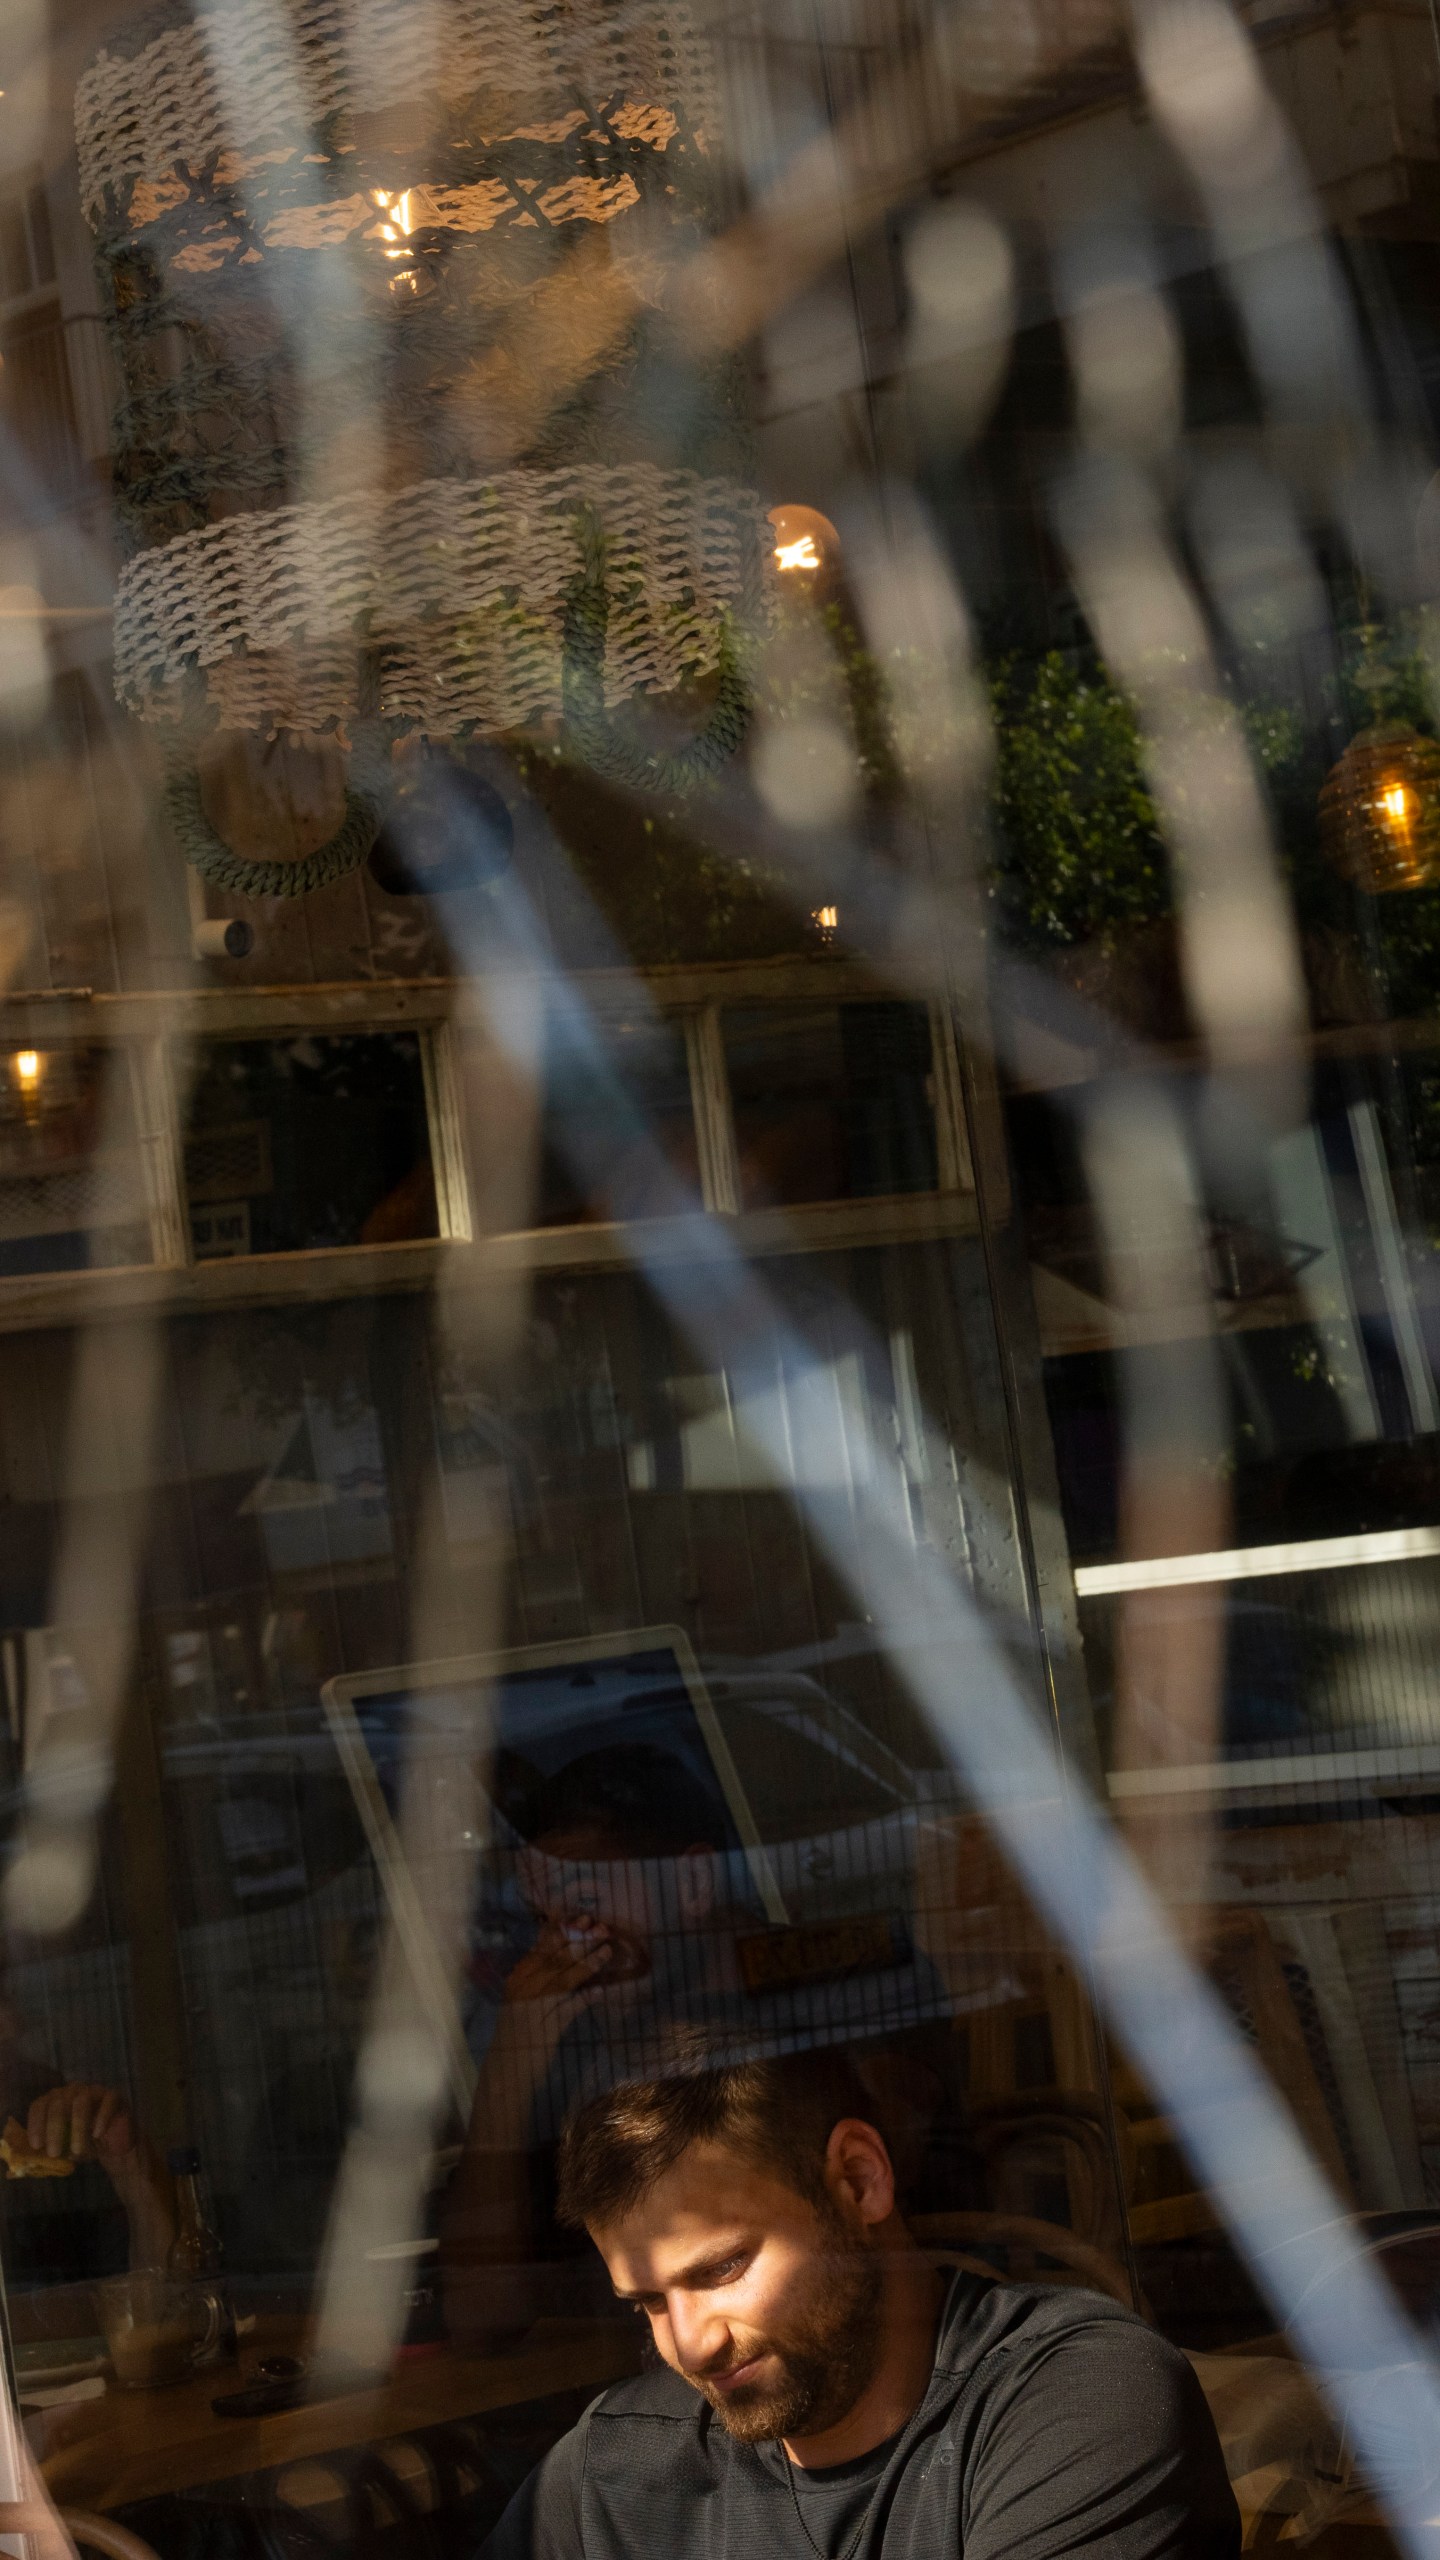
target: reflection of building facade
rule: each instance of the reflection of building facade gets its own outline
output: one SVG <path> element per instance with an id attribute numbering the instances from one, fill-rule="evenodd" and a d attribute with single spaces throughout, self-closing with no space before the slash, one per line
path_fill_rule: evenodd
<path id="1" fill-rule="evenodd" d="M 505 895 L 396 893 L 362 859 L 299 900 L 188 880 L 160 816 L 161 754 L 114 702 L 107 416 L 115 388 L 98 326 L 73 168 L 59 145 L 0 200 L 0 409 L 13 465 L 0 529 L 0 1459 L 7 1504 L 8 1780 L 17 1807 L 59 1711 L 122 1731 L 93 1889 L 65 1952 L 36 1953 L 16 1976 L 22 2000 L 78 2068 L 132 2078 L 148 2116 L 175 2141 L 200 2138 L 234 2231 L 259 2250 L 266 2184 L 305 2178 L 314 2245 L 291 2229 L 287 2276 L 319 2257 L 327 2180 L 340 2160 L 373 1943 L 390 1911 L 381 1861 L 318 1705 L 326 1685 L 389 1665 L 680 1629 L 738 1734 L 758 1683 L 769 1749 L 813 1715 L 774 1829 L 795 1888 L 762 1925 L 837 1929 L 846 1903 L 820 1800 L 863 1730 L 897 1801 L 866 1916 L 918 1979 L 888 2097 L 903 2122 L 935 2238 L 1003 2248 L 996 2217 L 1028 2217 L 1136 2279 L 1185 2343 L 1259 2336 L 1265 2321 L 1172 2126 L 1118 2049 L 988 1842 L 889 1648 L 862 1498 L 879 1495 L 977 1600 L 1083 1776 L 1179 1873 L 1191 1814 L 1211 1822 L 1194 1894 L 1202 1960 L 1345 2203 L 1368 2213 L 1440 2208 L 1435 1810 L 1440 1744 L 1432 1727 L 1437 1401 L 1430 1236 L 1440 1147 L 1423 1145 L 1435 1025 L 1390 1019 L 1386 986 L 1357 927 L 1305 927 L 1310 1112 L 1279 1133 L 1245 1194 L 1202 1202 L 1194 1302 L 1139 1310 L 1092 1194 L 1082 1117 L 1119 1064 L 1151 1069 L 1197 1122 L 1204 1058 L 1187 1016 L 1171 915 L 1030 949 L 978 999 L 971 943 L 931 952 L 918 985 L 877 875 L 907 881 L 903 774 L 870 771 L 832 827 L 805 836 L 811 872 L 787 906 L 764 795 L 637 804 L 554 753 L 543 718 L 562 708 L 563 579 L 544 599 L 544 681 L 523 701 L 485 697 L 487 732 L 536 718 L 540 744 L 475 753 L 515 821 Z M 981 643 L 1022 664 L 1076 654 L 1081 610 L 1054 531 L 1050 493 L 1075 423 L 1065 350 L 1078 311 L 1136 282 L 1107 239 L 1117 163 L 1146 203 L 1144 290 L 1164 295 L 1194 410 L 1185 485 L 1198 547 L 1228 509 L 1261 604 L 1301 597 L 1277 645 L 1313 709 L 1328 679 L 1297 562 L 1308 529 L 1247 517 L 1267 454 L 1237 304 L 1190 186 L 1148 123 L 1112 12 L 1098 0 L 1032 11 L 1032 55 L 1018 62 L 1007 13 L 979 11 L 931 129 L 900 86 L 898 211 L 843 205 L 835 256 L 797 279 L 758 360 L 757 451 L 705 449 L 740 534 L 655 692 L 724 683 L 722 628 L 746 587 L 764 505 L 804 504 L 848 538 L 855 486 L 912 483 L 962 562 Z M 1357 314 L 1357 340 L 1415 462 L 1435 439 L 1433 244 L 1440 59 L 1424 8 L 1245 8 L 1266 75 L 1289 115 Z M 333 694 L 268 691 L 248 626 L 210 686 L 235 739 L 196 754 L 206 824 L 245 860 L 306 863 L 343 817 L 352 663 Z M 754 211 L 786 117 L 862 120 L 898 41 L 858 11 L 853 43 L 741 14 L 722 28 L 731 160 L 722 174 Z M 1136 1546 L 1121 1443 L 1130 1406 L 1184 1372 L 1187 1342 L 1216 1343 L 1226 1490 L 1158 1557 Z M 222 258 L 244 323 L 242 181 L 157 180 L 130 228 L 194 283 Z M 1148 1629 L 1212 1648 L 1221 1728 L 1148 1756 L 1132 1668 Z M 854 715 L 864 688 L 834 631 L 861 617 L 847 588 L 821 585 L 795 660 L 818 724 Z M 194 676 L 173 594 L 124 632 L 126 701 L 152 713 Z M 324 226 L 291 134 L 268 179 L 261 262 L 309 253 Z M 129 1559 L 141 1600 L 116 1674 L 102 1588 L 95 1623 L 61 1619 L 107 1544 Z M 683 1303 L 720 1291 L 738 1259 L 762 1308 L 742 1356 L 706 1355 Z M 653 234 L 634 235 L 628 396 L 655 392 Z M 125 386 L 130 499 L 156 456 L 135 424 L 147 398 L 200 447 L 206 432 L 143 364 Z M 971 298 L 911 256 L 920 223 L 963 207 Z M 513 437 L 504 467 L 618 468 L 634 418 L 606 408 L 602 459 L 539 458 Z M 180 539 L 240 547 L 250 516 L 226 502 L 209 529 L 178 510 L 140 564 Z M 428 486 L 441 392 L 393 466 Z M 386 255 L 391 153 L 355 194 Z M 481 273 L 475 189 L 448 209 L 470 283 Z M 830 1960 L 862 2009 L 879 1937 Z M 529 1926 L 508 1842 L 497 1947 Z M 403 221 L 420 280 L 444 221 Z M 937 80 L 944 25 L 901 30 Z M 505 313 L 538 290 L 526 232 Z M 216 952 L 204 929 L 243 918 L 244 956 Z M 994 413 L 958 455 L 943 422 Z M 654 125 L 609 137 L 628 170 Z"/>

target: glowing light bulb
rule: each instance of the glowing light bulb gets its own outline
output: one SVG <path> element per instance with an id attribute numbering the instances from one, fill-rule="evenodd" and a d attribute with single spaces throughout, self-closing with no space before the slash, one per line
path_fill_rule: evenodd
<path id="1" fill-rule="evenodd" d="M 821 939 L 826 941 L 833 940 L 838 928 L 838 908 L 833 905 L 824 905 L 812 911 L 812 920 Z"/>
<path id="2" fill-rule="evenodd" d="M 18 1092 L 23 1115 L 27 1122 L 35 1119 L 39 1113 L 45 1061 L 41 1054 L 33 1049 L 12 1053 L 10 1064 L 11 1075 Z"/>
<path id="3" fill-rule="evenodd" d="M 771 509 L 768 519 L 774 535 L 774 559 L 777 569 L 784 575 L 812 577 L 829 569 L 838 557 L 839 539 L 834 526 L 816 510 L 804 505 L 790 503 Z"/>
<path id="4" fill-rule="evenodd" d="M 821 566 L 820 558 L 812 535 L 806 533 L 793 542 L 775 544 L 775 556 L 781 571 L 814 570 Z"/>
<path id="5" fill-rule="evenodd" d="M 1396 824 L 1405 824 L 1409 813 L 1409 794 L 1403 784 L 1393 784 L 1382 792 L 1382 805 L 1388 817 Z"/>

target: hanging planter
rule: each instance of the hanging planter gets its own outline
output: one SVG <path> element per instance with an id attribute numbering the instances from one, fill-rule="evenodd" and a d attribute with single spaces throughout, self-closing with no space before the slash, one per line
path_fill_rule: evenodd
<path id="1" fill-rule="evenodd" d="M 301 893 L 358 865 L 384 825 L 396 741 L 481 738 L 561 719 L 591 765 L 640 789 L 683 787 L 738 745 L 746 723 L 745 642 L 768 613 L 774 538 L 746 469 L 745 399 L 731 358 L 697 361 L 677 350 L 661 309 L 667 275 L 713 228 L 714 70 L 683 6 L 626 10 L 453 0 L 428 62 L 408 0 L 372 0 L 350 30 L 329 0 L 288 0 L 279 43 L 266 10 L 229 0 L 193 12 L 164 7 L 108 41 L 76 91 L 82 197 L 100 248 L 122 387 L 114 441 L 114 502 L 125 552 L 114 616 L 119 697 L 167 741 L 169 815 L 190 861 L 219 885 L 251 895 Z M 301 864 L 240 860 L 201 807 L 195 748 L 214 730 L 338 739 L 350 757 L 343 824 Z M 650 753 L 623 716 L 630 696 L 684 697 L 700 682 L 714 702 L 690 747 Z"/>
<path id="2" fill-rule="evenodd" d="M 1369 727 L 1354 738 L 1326 779 L 1319 797 L 1321 847 L 1338 872 L 1369 895 L 1440 885 L 1440 744 L 1401 722 Z"/>

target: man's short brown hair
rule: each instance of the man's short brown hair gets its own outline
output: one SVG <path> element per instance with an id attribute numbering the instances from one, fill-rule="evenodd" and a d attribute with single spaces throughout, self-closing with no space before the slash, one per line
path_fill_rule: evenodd
<path id="1" fill-rule="evenodd" d="M 828 2139 L 836 2123 L 849 2116 L 877 2124 L 876 2107 L 847 2053 L 833 2050 L 729 2063 L 685 2062 L 655 2079 L 623 2083 L 582 2105 L 563 2130 L 558 2157 L 558 2218 L 569 2227 L 603 2228 L 631 2212 L 694 2144 L 718 2142 L 778 2175 L 815 2205 L 827 2202 L 824 2168 Z"/>

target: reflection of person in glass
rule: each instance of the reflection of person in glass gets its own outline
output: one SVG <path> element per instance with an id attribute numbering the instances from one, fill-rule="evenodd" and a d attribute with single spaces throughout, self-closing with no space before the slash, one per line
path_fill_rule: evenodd
<path id="1" fill-rule="evenodd" d="M 163 2264 L 174 2233 L 173 2193 L 164 2168 L 140 2133 L 128 2102 L 118 2088 L 100 2081 L 65 2079 L 24 2045 L 20 2015 L 0 1986 L 0 2118 L 4 2127 L 5 2175 L 0 2180 L 6 2271 L 13 2286 L 87 2280 L 132 2265 Z"/>
<path id="2" fill-rule="evenodd" d="M 464 2152 L 451 2187 L 442 2235 L 448 2325 L 457 2342 L 490 2343 L 522 2328 L 547 2305 L 543 2262 L 568 2259 L 563 2298 L 573 2307 L 575 2242 L 556 2227 L 553 2215 L 554 2134 L 568 2102 L 623 2075 L 659 2029 L 703 2013 L 733 1985 L 731 1933 L 717 1926 L 716 1855 L 722 1820 L 708 1792 L 677 1757 L 650 1744 L 638 1743 L 585 1753 L 536 1789 L 523 1810 L 518 1879 L 539 1931 L 506 1978 L 493 2034 L 482 2063 Z"/>
<path id="3" fill-rule="evenodd" d="M 1194 2372 L 1180 2351 L 1107 2297 L 933 2267 L 897 2209 L 894 2169 L 862 2084 L 835 2053 L 705 2068 L 707 2059 L 596 2096 L 567 2127 L 559 2162 L 559 2210 L 590 2233 L 616 2293 L 645 2321 L 657 2355 L 653 2368 L 600 2394 L 520 2490 L 482 2551 L 480 2560 L 602 2560 L 614 2554 L 753 2550 L 775 2560 L 922 2560 L 963 2551 L 965 2560 L 1239 2560 L 1240 2522 L 1213 2422 Z"/>

